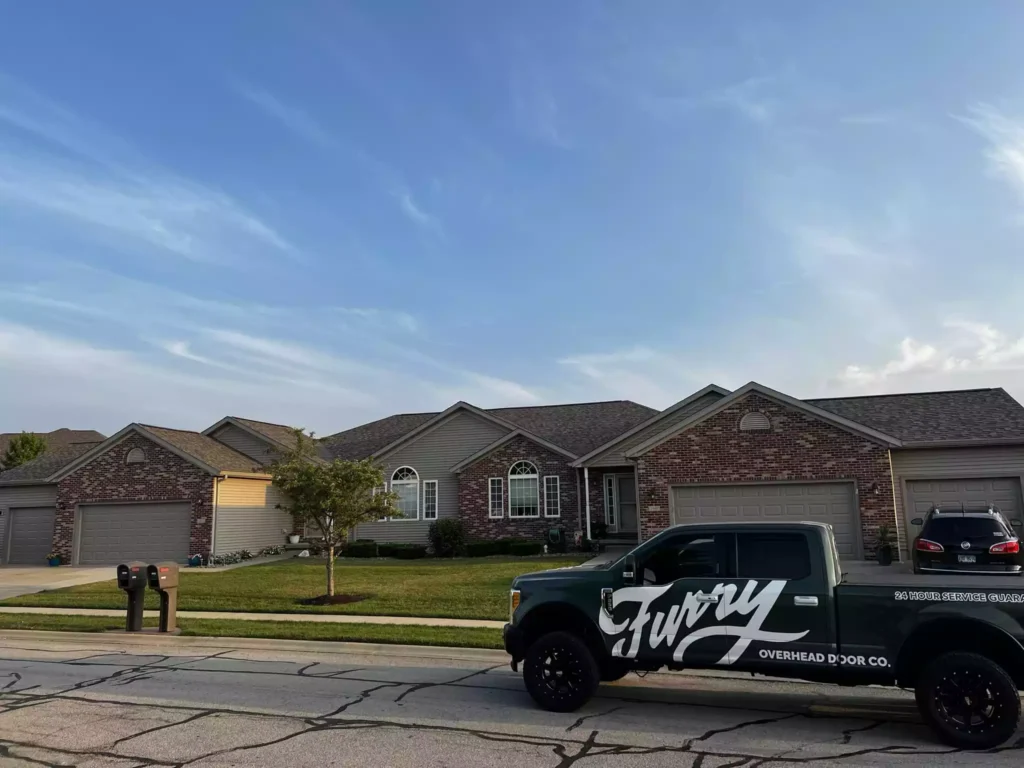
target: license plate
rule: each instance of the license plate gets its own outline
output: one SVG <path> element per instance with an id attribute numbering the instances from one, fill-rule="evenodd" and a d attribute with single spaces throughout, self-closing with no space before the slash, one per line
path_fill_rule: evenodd
<path id="1" fill-rule="evenodd" d="M 971 564 L 976 563 L 976 555 L 962 555 L 958 555 L 958 562 L 960 563 Z"/>

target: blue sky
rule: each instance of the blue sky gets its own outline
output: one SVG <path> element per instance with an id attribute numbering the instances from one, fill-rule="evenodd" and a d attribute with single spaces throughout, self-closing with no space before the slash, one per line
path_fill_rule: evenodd
<path id="1" fill-rule="evenodd" d="M 645 2 L 235 2 L 162 4 L 3 3 L 0 56 L 0 431 L 68 426 L 113 431 L 131 420 L 199 429 L 226 414 L 304 425 L 323 435 L 388 413 L 442 408 L 460 398 L 484 407 L 619 398 L 663 407 L 711 381 L 733 388 L 752 379 L 802 397 L 999 385 L 1024 400 L 1024 48 L 1018 44 L 1024 5 L 1013 0 L 978 3 Z"/>

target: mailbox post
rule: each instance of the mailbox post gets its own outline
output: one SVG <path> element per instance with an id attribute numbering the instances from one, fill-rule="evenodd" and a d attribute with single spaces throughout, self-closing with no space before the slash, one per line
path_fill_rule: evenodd
<path id="1" fill-rule="evenodd" d="M 141 632 L 143 628 L 144 597 L 146 584 L 146 564 L 137 561 L 118 565 L 116 569 L 118 587 L 127 593 L 126 632 Z"/>
<path id="2" fill-rule="evenodd" d="M 164 633 L 176 631 L 176 615 L 178 584 L 178 564 L 171 562 L 151 564 L 146 568 L 146 574 L 149 586 L 160 594 L 160 606 L 159 631 Z"/>

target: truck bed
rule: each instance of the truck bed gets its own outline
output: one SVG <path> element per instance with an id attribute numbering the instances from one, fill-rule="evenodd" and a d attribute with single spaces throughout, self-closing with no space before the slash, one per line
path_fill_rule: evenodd
<path id="1" fill-rule="evenodd" d="M 909 563 L 895 564 L 886 568 L 870 562 L 852 562 L 842 561 L 841 565 L 843 572 L 842 584 L 851 585 L 888 586 L 907 588 L 917 587 L 950 589 L 983 590 L 992 588 L 1005 589 L 1024 590 L 1024 576 L 1002 575 L 920 574 L 915 576 Z"/>

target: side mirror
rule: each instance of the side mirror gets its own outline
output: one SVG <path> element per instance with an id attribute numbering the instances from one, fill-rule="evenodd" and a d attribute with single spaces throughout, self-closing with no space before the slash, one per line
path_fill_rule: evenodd
<path id="1" fill-rule="evenodd" d="M 637 572 L 637 565 L 635 555 L 629 554 L 624 559 L 624 564 L 622 574 L 623 583 L 628 586 L 635 585 L 637 581 L 636 570 Z"/>
<path id="2" fill-rule="evenodd" d="M 924 524 L 924 520 L 920 517 L 916 517 L 911 520 L 911 524 L 918 526 L 922 526 Z"/>

